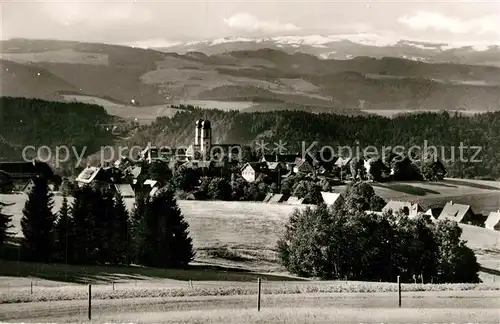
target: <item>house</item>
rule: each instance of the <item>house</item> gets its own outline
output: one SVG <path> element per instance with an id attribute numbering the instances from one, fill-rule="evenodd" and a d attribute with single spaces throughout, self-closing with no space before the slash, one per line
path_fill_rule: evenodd
<path id="1" fill-rule="evenodd" d="M 414 218 L 414 217 L 418 216 L 419 213 L 423 213 L 424 211 L 422 207 L 417 203 L 408 202 L 400 201 L 394 201 L 390 200 L 384 207 L 383 206 L 382 213 L 391 213 L 389 212 L 395 213 L 402 212 L 410 218 Z"/>
<path id="2" fill-rule="evenodd" d="M 30 179 L 25 185 L 22 189 L 22 192 L 28 195 L 31 192 L 35 185 L 35 183 L 33 179 Z"/>
<path id="3" fill-rule="evenodd" d="M 160 189 L 160 184 L 158 181 L 149 179 L 148 180 L 144 180 L 146 181 L 142 184 L 145 186 L 149 186 L 150 188 L 149 194 L 150 196 L 154 196 L 156 192 Z"/>
<path id="4" fill-rule="evenodd" d="M 324 203 L 329 206 L 333 206 L 337 201 L 340 202 L 344 199 L 340 193 L 335 193 L 322 191 L 321 193 L 323 200 Z"/>
<path id="5" fill-rule="evenodd" d="M 266 175 L 269 171 L 266 163 L 258 162 L 247 162 L 241 169 L 241 176 L 248 182 L 255 182 L 262 174 Z"/>
<path id="6" fill-rule="evenodd" d="M 131 185 L 127 184 L 115 184 L 114 186 L 117 193 L 119 193 L 122 197 L 123 198 L 135 198 L 135 193 Z"/>
<path id="7" fill-rule="evenodd" d="M 122 170 L 126 169 L 131 166 L 132 162 L 128 157 L 121 157 L 120 159 L 116 160 L 113 164 L 114 167 Z"/>
<path id="8" fill-rule="evenodd" d="M 381 216 L 385 213 L 382 212 L 367 210 L 363 212 L 367 213 L 365 214 L 372 215 L 376 215 Z"/>
<path id="9" fill-rule="evenodd" d="M 439 215 L 438 213 L 434 212 L 432 208 L 430 208 L 423 214 L 429 216 L 432 221 L 436 221 Z"/>
<path id="10" fill-rule="evenodd" d="M 305 158 L 296 158 L 294 162 L 293 171 L 295 173 L 307 173 L 305 174 L 312 173 L 314 170 L 312 164 Z"/>
<path id="11" fill-rule="evenodd" d="M 264 199 L 263 202 L 265 203 L 269 202 L 269 200 L 275 195 L 272 193 L 268 193 Z"/>
<path id="12" fill-rule="evenodd" d="M 339 168 L 343 169 L 349 166 L 350 161 L 351 163 L 352 158 L 350 157 L 338 157 L 334 164 L 334 166 L 338 167 Z"/>
<path id="13" fill-rule="evenodd" d="M 0 162 L 0 170 L 8 174 L 13 181 L 23 181 L 23 183 L 31 179 L 39 177 L 44 177 L 50 180 L 54 178 L 54 173 L 51 167 L 47 163 L 34 160 L 35 161 L 29 162 Z"/>
<path id="14" fill-rule="evenodd" d="M 500 231 L 500 211 L 495 211 L 497 212 L 491 212 L 487 218 L 485 222 L 485 228 L 493 230 Z"/>
<path id="15" fill-rule="evenodd" d="M 471 224 L 476 223 L 476 218 L 472 210 L 470 205 L 466 205 L 454 203 L 450 200 L 444 207 L 441 213 L 438 218 L 440 220 L 453 220 L 458 223 Z"/>
<path id="16" fill-rule="evenodd" d="M 295 196 L 290 196 L 286 202 L 286 203 L 290 205 L 299 205 L 303 204 L 304 200 L 304 198 L 299 198 Z"/>
<path id="17" fill-rule="evenodd" d="M 268 203 L 282 203 L 286 201 L 287 201 L 290 196 L 291 195 L 281 194 L 275 194 L 270 198 L 272 199 L 269 199 Z"/>
<path id="18" fill-rule="evenodd" d="M 76 179 L 79 187 L 91 184 L 110 187 L 114 183 L 118 181 L 118 175 L 115 173 L 116 169 L 112 167 L 105 167 L 107 168 L 88 166 L 80 173 Z"/>
<path id="19" fill-rule="evenodd" d="M 142 167 L 138 166 L 130 166 L 125 169 L 125 174 L 126 176 L 130 176 L 132 180 L 132 184 L 137 184 L 137 181 L 142 172 Z"/>
<path id="20" fill-rule="evenodd" d="M 158 148 L 154 147 L 148 145 L 144 150 L 140 153 L 139 160 L 147 162 L 149 164 L 153 163 L 157 161 L 165 162 L 169 162 L 172 160 L 178 160 L 183 161 L 187 160 L 186 153 L 187 150 L 183 148 L 174 148 L 166 146 Z"/>
<path id="21" fill-rule="evenodd" d="M 297 153 L 295 154 L 282 154 L 264 155 L 261 157 L 260 162 L 264 162 L 268 163 L 273 162 L 279 162 L 284 166 L 286 170 L 291 171 L 293 171 L 293 168 L 295 164 L 296 159 L 301 156 Z"/>

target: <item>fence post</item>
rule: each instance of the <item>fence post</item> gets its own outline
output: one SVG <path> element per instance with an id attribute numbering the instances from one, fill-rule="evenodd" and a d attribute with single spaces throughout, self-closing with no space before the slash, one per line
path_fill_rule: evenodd
<path id="1" fill-rule="evenodd" d="M 88 319 L 91 320 L 91 284 L 89 284 L 88 287 Z"/>
<path id="2" fill-rule="evenodd" d="M 261 278 L 258 278 L 258 301 L 257 305 L 258 311 L 260 311 L 261 299 Z"/>
<path id="3" fill-rule="evenodd" d="M 32 295 L 33 293 L 33 282 L 31 282 L 31 284 L 30 291 Z"/>
<path id="4" fill-rule="evenodd" d="M 400 277 L 398 274 L 397 278 L 398 290 L 398 306 L 401 307 L 401 284 Z"/>

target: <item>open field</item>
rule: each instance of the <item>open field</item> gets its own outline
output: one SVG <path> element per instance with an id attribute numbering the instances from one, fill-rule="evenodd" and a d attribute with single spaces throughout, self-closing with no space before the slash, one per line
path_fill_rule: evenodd
<path id="1" fill-rule="evenodd" d="M 178 201 L 179 205 L 189 224 L 194 246 L 197 251 L 196 262 L 232 268 L 278 273 L 283 273 L 277 262 L 275 249 L 277 240 L 280 235 L 289 216 L 295 208 L 305 208 L 305 206 L 299 206 L 250 202 L 196 201 Z M 470 247 L 474 249 L 483 268 L 481 279 L 485 282 L 500 281 L 500 232 L 466 225 L 462 225 L 463 231 L 463 239 L 467 240 Z M 4 209 L 6 213 L 13 215 L 14 232 L 18 238 L 22 235 L 20 224 L 25 195 L 0 195 L 0 201 L 15 204 Z M 447 181 L 433 184 L 419 184 L 419 187 L 439 188 L 443 195 L 450 195 L 456 188 L 451 186 L 445 187 Z M 493 196 L 494 190 L 469 187 L 479 198 L 482 191 L 487 191 L 486 197 Z M 386 194 L 397 191 L 375 186 L 375 190 Z M 54 212 L 60 208 L 62 197 L 56 195 Z M 133 205 L 133 200 L 127 198 L 126 203 L 130 210 Z M 489 182 L 474 181 L 476 185 L 484 185 Z M 430 198 L 436 199 L 439 195 L 433 193 Z M 463 194 L 464 199 L 469 199 L 469 195 Z M 458 189 L 465 190 L 462 184 Z M 461 201 L 454 198 L 457 203 Z"/>
<path id="2" fill-rule="evenodd" d="M 149 106 L 138 106 L 118 104 L 98 97 L 78 95 L 62 95 L 66 101 L 76 101 L 91 104 L 95 104 L 104 107 L 108 114 L 126 119 L 135 121 L 141 124 L 150 124 L 158 117 L 171 117 L 180 110 L 179 109 L 171 108 L 168 104 Z"/>
<path id="3" fill-rule="evenodd" d="M 401 110 L 393 109 L 385 110 L 381 109 L 375 110 L 371 110 L 361 110 L 366 113 L 373 114 L 385 117 L 392 118 L 405 114 L 409 114 L 430 113 L 440 113 L 443 111 L 437 110 Z M 471 116 L 477 114 L 487 113 L 489 111 L 483 111 L 477 110 L 471 111 L 455 110 L 447 110 L 448 113 L 453 114 L 456 112 L 465 116 Z"/>

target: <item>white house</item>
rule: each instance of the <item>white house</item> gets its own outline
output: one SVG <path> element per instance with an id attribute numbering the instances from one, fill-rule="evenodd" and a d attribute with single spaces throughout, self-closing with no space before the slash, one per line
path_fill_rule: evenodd
<path id="1" fill-rule="evenodd" d="M 254 182 L 258 179 L 260 175 L 265 173 L 268 171 L 266 163 L 259 162 L 255 163 L 251 163 L 249 162 L 244 165 L 241 170 L 241 176 L 248 182 Z"/>

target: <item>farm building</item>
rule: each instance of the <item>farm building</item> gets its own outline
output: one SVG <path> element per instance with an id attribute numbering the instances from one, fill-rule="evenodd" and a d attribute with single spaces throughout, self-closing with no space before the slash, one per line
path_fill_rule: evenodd
<path id="1" fill-rule="evenodd" d="M 452 220 L 458 223 L 469 224 L 477 224 L 481 223 L 480 216 L 475 215 L 470 205 L 466 205 L 454 203 L 450 200 L 444 207 L 441 213 L 438 218 L 440 220 Z"/>
<path id="2" fill-rule="evenodd" d="M 115 169 L 110 167 L 106 168 L 88 166 L 80 173 L 76 179 L 77 182 L 80 187 L 91 184 L 103 186 L 110 186 L 117 180 L 114 171 Z"/>
<path id="3" fill-rule="evenodd" d="M 299 205 L 303 204 L 304 200 L 304 198 L 299 198 L 295 196 L 291 196 L 286 202 L 287 204 L 292 205 Z"/>
<path id="4" fill-rule="evenodd" d="M 485 228 L 489 229 L 494 230 L 500 231 L 500 211 L 495 211 L 497 212 L 491 212 L 487 218 L 485 222 Z"/>
<path id="5" fill-rule="evenodd" d="M 326 205 L 330 206 L 334 205 L 337 201 L 342 201 L 343 199 L 342 195 L 340 193 L 336 193 L 326 192 L 322 191 L 321 193 L 323 200 Z"/>
<path id="6" fill-rule="evenodd" d="M 254 182 L 258 179 L 261 174 L 267 174 L 269 171 L 266 163 L 258 162 L 254 162 L 256 163 L 247 163 L 242 167 L 241 172 L 241 176 L 248 182 Z"/>
<path id="7" fill-rule="evenodd" d="M 269 199 L 268 203 L 282 203 L 286 201 L 287 201 L 290 196 L 285 194 L 275 194 L 270 198 L 272 199 Z"/>
<path id="8" fill-rule="evenodd" d="M 392 213 L 402 212 L 409 217 L 412 218 L 416 217 L 419 213 L 423 212 L 423 208 L 417 203 L 406 202 L 400 201 L 390 201 L 383 207 L 382 211 L 383 213 L 392 211 Z"/>
<path id="9" fill-rule="evenodd" d="M 294 161 L 293 172 L 296 173 L 310 173 L 314 171 L 313 167 L 311 164 L 307 159 L 303 158 L 296 158 L 295 163 Z"/>
<path id="10" fill-rule="evenodd" d="M 32 190 L 35 185 L 35 183 L 33 179 L 30 179 L 25 185 L 22 190 L 22 192 L 28 195 Z"/>
<path id="11" fill-rule="evenodd" d="M 116 192 L 120 194 L 123 198 L 135 198 L 135 193 L 131 185 L 127 184 L 115 184 L 115 188 Z"/>
<path id="12" fill-rule="evenodd" d="M 48 164 L 44 162 L 40 162 L 36 160 L 32 162 L 0 162 L 0 170 L 9 175 L 13 181 L 24 181 L 24 183 L 31 179 L 36 178 L 41 176 L 46 178 L 50 180 L 54 177 L 54 173 L 52 169 Z"/>

